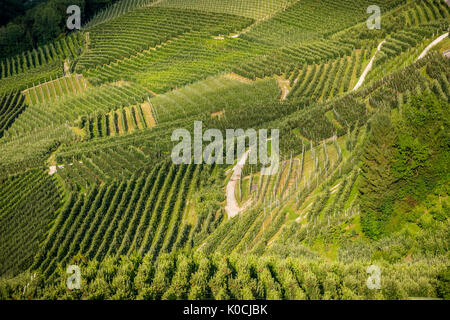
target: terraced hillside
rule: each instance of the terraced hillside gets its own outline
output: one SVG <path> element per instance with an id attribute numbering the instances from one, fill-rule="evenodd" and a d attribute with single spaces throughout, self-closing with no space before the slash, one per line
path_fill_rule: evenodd
<path id="1" fill-rule="evenodd" d="M 0 299 L 392 299 L 427 298 L 448 299 L 449 194 L 449 133 L 450 61 L 443 53 L 450 49 L 448 35 L 421 56 L 425 49 L 448 31 L 450 9 L 444 0 L 378 0 L 324 0 L 225 0 L 120 0 L 101 11 L 81 28 L 33 50 L 0 60 Z M 179 142 L 176 132 L 189 136 L 190 145 L 200 138 L 204 163 L 174 164 L 172 153 Z M 258 149 L 259 158 L 266 152 L 279 165 L 266 172 L 267 163 L 240 163 L 255 147 L 245 135 L 267 128 L 268 135 L 260 135 L 268 150 Z M 65 290 L 66 266 L 75 264 L 81 267 L 84 290 Z M 381 290 L 369 290 L 365 284 L 368 265 L 381 266 L 383 277 Z M 376 3 L 382 10 L 381 29 L 367 29 L 367 7 Z M 225 138 L 230 129 L 243 131 L 214 152 L 210 142 L 221 134 Z M 231 149 L 234 163 L 225 164 L 205 161 L 226 158 Z M 279 129 L 279 152 L 275 151 L 277 135 L 273 129 Z M 201 120 L 203 139 L 194 127 Z M 236 153 L 238 141 L 245 141 L 245 147 Z"/>

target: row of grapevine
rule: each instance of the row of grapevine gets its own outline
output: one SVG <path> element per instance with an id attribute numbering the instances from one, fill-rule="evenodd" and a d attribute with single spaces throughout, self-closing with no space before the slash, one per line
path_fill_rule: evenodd
<path id="1" fill-rule="evenodd" d="M 0 147 L 2 151 L 0 155 L 0 177 L 23 172 L 31 168 L 43 168 L 46 160 L 51 152 L 55 151 L 60 144 L 66 142 L 74 141 L 74 134 L 70 129 L 65 126 L 58 126 L 56 127 L 50 127 L 46 129 L 35 132 L 31 132 L 16 139 L 10 139 L 4 136 L 0 140 Z"/>
<path id="2" fill-rule="evenodd" d="M 197 10 L 211 12 L 232 14 L 260 20 L 267 17 L 284 8 L 294 1 L 292 0 L 217 0 L 200 0 L 195 2 L 184 0 L 165 0 L 156 4 L 156 6 L 163 7 L 167 7 L 192 10 Z"/>
<path id="3" fill-rule="evenodd" d="M 141 7 L 151 5 L 156 0 L 120 0 L 105 8 L 98 13 L 83 26 L 83 31 L 87 31 L 91 28 L 97 25 L 108 21 L 116 18 L 131 11 Z"/>
<path id="4" fill-rule="evenodd" d="M 304 0 L 302 1 L 296 1 L 291 5 L 276 14 L 271 18 L 257 25 L 248 32 L 242 35 L 244 38 L 276 46 L 285 46 L 312 40 L 319 38 L 324 35 L 331 34 L 355 24 L 366 20 L 368 16 L 366 12 L 367 8 L 374 4 L 368 0 L 325 0 L 318 2 L 314 0 Z M 386 12 L 404 2 L 401 0 L 383 0 L 376 3 L 381 8 L 382 12 Z"/>
<path id="5" fill-rule="evenodd" d="M 81 76 L 66 76 L 53 80 L 51 80 L 24 90 L 22 92 L 26 97 L 28 104 L 34 104 L 43 103 L 49 100 L 61 98 L 67 95 L 78 94 L 82 92 L 87 89 L 89 85 L 86 79 Z"/>
<path id="6" fill-rule="evenodd" d="M 100 263 L 89 261 L 80 266 L 83 279 L 83 290 L 67 290 L 64 280 L 68 277 L 64 270 L 59 270 L 54 279 L 48 280 L 39 273 L 30 280 L 30 273 L 25 273 L 13 279 L 3 279 L 0 283 L 1 299 L 165 299 L 299 299 L 303 300 L 332 299 L 407 299 L 411 297 L 439 297 L 443 294 L 436 289 L 436 282 L 444 286 L 444 280 L 439 280 L 447 267 L 441 263 L 414 263 L 400 262 L 393 264 L 379 263 L 383 277 L 383 285 L 381 290 L 369 290 L 366 285 L 367 276 L 366 269 L 372 263 L 357 261 L 351 263 L 333 262 L 323 259 L 293 258 L 282 258 L 274 256 L 251 256 L 233 255 L 228 257 L 182 254 L 165 254 L 153 264 L 151 256 L 147 255 L 142 258 L 128 257 L 122 259 L 109 257 Z"/>
<path id="7" fill-rule="evenodd" d="M 207 32 L 212 35 L 229 33 L 242 28 L 250 24 L 252 20 L 240 17 L 223 14 L 217 15 L 210 13 L 203 13 L 165 8 L 143 7 L 108 22 L 94 27 L 89 30 L 89 50 L 82 55 L 76 65 L 76 70 L 80 71 L 119 61 L 134 56 L 143 51 L 182 36 L 188 32 L 197 31 Z"/>
<path id="8" fill-rule="evenodd" d="M 82 72 L 93 82 L 103 83 L 121 79 L 135 80 L 145 85 L 158 93 L 162 93 L 174 89 L 205 79 L 209 76 L 231 71 L 234 65 L 242 63 L 244 59 L 258 56 L 267 51 L 267 47 L 237 38 L 211 39 L 211 32 L 197 31 L 191 31 L 180 37 L 175 38 L 162 44 L 154 50 L 146 50 L 129 58 L 123 59 L 113 63 L 96 67 Z"/>
<path id="9" fill-rule="evenodd" d="M 276 74 L 289 73 L 294 70 L 297 66 L 305 63 L 309 64 L 328 61 L 348 55 L 352 52 L 354 46 L 351 42 L 346 43 L 332 40 L 324 41 L 311 41 L 307 44 L 293 45 L 274 50 L 268 54 L 245 62 L 233 68 L 233 71 L 238 74 L 251 79 L 260 78 Z"/>
<path id="10" fill-rule="evenodd" d="M 106 184 L 88 186 L 86 194 L 80 193 L 56 220 L 55 225 L 48 236 L 35 260 L 34 268 L 38 268 L 50 276 L 58 264 L 65 265 L 79 254 L 101 261 L 105 255 L 120 255 L 137 250 L 144 254 L 150 251 L 155 258 L 162 251 L 169 252 L 180 231 L 178 227 L 181 221 L 186 193 L 189 188 L 194 167 L 183 165 L 177 166 L 163 163 L 132 174 L 131 179 L 119 181 L 115 180 Z"/>
<path id="11" fill-rule="evenodd" d="M 84 129 L 86 133 L 86 138 L 90 139 L 131 133 L 137 130 L 141 130 L 152 127 L 156 125 L 150 106 L 147 102 L 142 104 L 123 108 L 104 114 L 96 114 L 82 117 L 79 123 L 80 129 Z"/>
<path id="12" fill-rule="evenodd" d="M 2 96 L 0 99 L 0 137 L 2 137 L 4 132 L 8 129 L 18 116 L 26 107 L 24 96 L 19 93 L 21 92 L 11 92 L 10 94 Z"/>
<path id="13" fill-rule="evenodd" d="M 29 70 L 25 73 L 16 74 L 5 78 L 0 79 L 0 95 L 6 94 L 12 91 L 19 90 L 23 90 L 36 85 L 36 84 L 45 82 L 63 76 L 63 62 L 58 60 Z"/>
<path id="14" fill-rule="evenodd" d="M 51 43 L 23 53 L 0 61 L 0 79 L 17 76 L 23 73 L 33 72 L 33 69 L 57 62 L 58 61 L 64 60 L 70 57 L 75 58 L 81 53 L 82 43 L 83 41 L 81 33 L 73 33 L 73 34 Z"/>
<path id="15" fill-rule="evenodd" d="M 60 206 L 61 201 L 60 194 L 52 178 L 42 170 L 33 170 L 23 174 L 1 179 L 0 210 L 0 273 L 2 276 L 7 275 L 14 275 L 24 270 L 29 267 L 41 241 L 43 240 L 54 215 Z"/>
<path id="16" fill-rule="evenodd" d="M 415 26 L 437 20 L 443 19 L 447 19 L 450 15 L 450 9 L 446 3 L 442 0 L 427 0 L 423 1 L 416 1 L 413 7 L 404 13 L 408 26 Z"/>
<path id="17" fill-rule="evenodd" d="M 55 101 L 49 101 L 31 106 L 22 114 L 8 131 L 7 135 L 13 137 L 19 136 L 39 128 L 44 128 L 69 122 L 73 122 L 83 115 L 99 112 L 107 112 L 114 109 L 128 105 L 142 102 L 151 94 L 144 88 L 140 86 L 126 83 L 127 84 L 112 84 L 104 86 L 90 88 L 75 96 L 69 95 Z"/>

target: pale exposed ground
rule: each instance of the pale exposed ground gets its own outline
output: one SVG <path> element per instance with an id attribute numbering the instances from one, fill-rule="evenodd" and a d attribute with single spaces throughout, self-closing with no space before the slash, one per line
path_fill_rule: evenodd
<path id="1" fill-rule="evenodd" d="M 69 65 L 67 61 L 68 60 L 64 60 L 64 75 L 69 75 L 70 73 Z"/>
<path id="2" fill-rule="evenodd" d="M 285 100 L 290 90 L 289 89 L 289 80 L 284 79 L 280 77 L 277 77 L 278 84 L 282 92 L 280 99 L 281 100 Z"/>
<path id="3" fill-rule="evenodd" d="M 226 187 L 226 203 L 225 210 L 227 213 L 229 218 L 233 217 L 237 214 L 245 209 L 249 205 L 248 201 L 243 207 L 239 207 L 239 206 L 235 197 L 235 190 L 241 174 L 244 165 L 247 159 L 250 150 L 247 150 L 242 156 L 241 158 L 233 168 L 233 172 L 231 177 Z"/>
<path id="4" fill-rule="evenodd" d="M 421 59 L 426 56 L 426 55 L 430 49 L 436 45 L 447 37 L 448 37 L 449 33 L 447 32 L 439 37 L 429 44 L 419 56 L 416 60 L 417 61 Z"/>
<path id="5" fill-rule="evenodd" d="M 380 50 L 382 46 L 385 42 L 385 40 L 383 40 L 378 46 L 376 51 L 370 61 L 361 75 L 360 79 L 359 80 L 353 89 L 353 91 L 354 91 L 360 88 L 362 85 L 365 79 L 365 78 L 371 69 L 372 69 L 374 60 L 377 54 Z"/>
<path id="6" fill-rule="evenodd" d="M 211 113 L 211 118 L 218 117 L 220 118 L 224 113 L 224 110 L 222 110 L 215 112 Z"/>
<path id="7" fill-rule="evenodd" d="M 296 218 L 295 221 L 298 223 L 305 218 L 305 216 L 303 213 L 299 215 L 300 216 Z M 312 202 L 302 211 L 305 212 L 313 205 L 313 202 Z"/>
<path id="8" fill-rule="evenodd" d="M 146 122 L 147 126 L 148 127 L 152 127 L 156 126 L 156 121 L 153 115 L 150 104 L 149 102 L 145 102 L 141 104 L 141 108 L 144 114 L 145 119 L 142 119 Z"/>
<path id="9" fill-rule="evenodd" d="M 330 189 L 331 193 L 332 194 L 333 194 L 337 191 L 338 187 L 342 184 L 340 183 L 337 184 Z"/>
<path id="10" fill-rule="evenodd" d="M 61 169 L 64 168 L 64 165 L 54 165 L 49 167 L 49 175 L 52 175 L 57 172 L 57 168 Z M 80 161 L 78 162 L 81 164 L 84 162 Z M 72 163 L 68 164 L 71 166 L 74 164 Z"/>

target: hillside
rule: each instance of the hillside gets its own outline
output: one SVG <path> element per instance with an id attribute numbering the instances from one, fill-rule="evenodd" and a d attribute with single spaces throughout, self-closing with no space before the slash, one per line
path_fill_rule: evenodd
<path id="1" fill-rule="evenodd" d="M 375 3 L 368 0 L 219 0 L 119 0 L 99 12 L 79 30 L 0 61 L 0 299 L 333 299 L 449 299 L 450 145 L 450 62 L 448 58 L 450 8 L 444 0 L 377 0 L 382 13 L 380 29 L 367 29 L 367 8 Z M 249 142 L 228 164 L 205 161 L 219 158 L 241 141 L 239 136 L 200 163 L 177 164 L 173 161 L 174 133 L 182 129 L 196 139 L 195 122 L 202 121 L 203 151 L 208 151 L 207 132 L 226 135 L 228 129 L 266 130 L 270 133 L 263 138 L 272 160 L 276 158 L 274 128 L 279 130 L 278 170 L 267 173 L 262 162 L 240 164 L 242 153 L 257 148 Z M 84 284 L 81 290 L 66 290 L 67 266 L 79 265 Z M 372 291 L 366 286 L 367 268 L 373 264 L 381 268 L 381 289 Z"/>

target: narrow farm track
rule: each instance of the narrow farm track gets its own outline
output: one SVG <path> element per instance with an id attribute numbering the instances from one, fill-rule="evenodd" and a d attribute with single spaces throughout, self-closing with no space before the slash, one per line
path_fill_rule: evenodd
<path id="1" fill-rule="evenodd" d="M 285 100 L 287 97 L 290 91 L 289 86 L 289 80 L 284 79 L 280 77 L 277 77 L 278 84 L 280 88 L 282 93 L 281 94 L 280 100 Z"/>
<path id="2" fill-rule="evenodd" d="M 439 37 L 429 44 L 419 56 L 416 60 L 417 61 L 425 57 L 429 50 L 443 40 L 449 36 L 449 32 L 447 32 Z"/>
<path id="3" fill-rule="evenodd" d="M 241 174 L 244 165 L 247 159 L 250 149 L 243 154 L 241 158 L 233 168 L 233 172 L 231 177 L 227 185 L 226 190 L 226 200 L 227 204 L 225 208 L 229 218 L 233 217 L 241 211 L 245 209 L 246 206 L 240 208 L 235 197 L 235 190 Z"/>
<path id="4" fill-rule="evenodd" d="M 374 60 L 377 54 L 381 49 L 382 45 L 386 42 L 385 41 L 384 39 L 378 46 L 376 51 L 370 61 L 361 75 L 360 79 L 359 80 L 353 89 L 353 91 L 355 91 L 361 87 L 365 79 L 365 78 L 370 71 L 372 69 Z"/>

